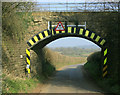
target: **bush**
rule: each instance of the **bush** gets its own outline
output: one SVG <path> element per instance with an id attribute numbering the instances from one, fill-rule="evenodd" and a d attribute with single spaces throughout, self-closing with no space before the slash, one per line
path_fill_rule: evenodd
<path id="1" fill-rule="evenodd" d="M 118 81 L 117 78 L 113 78 L 109 77 L 111 78 L 107 78 L 103 79 L 101 76 L 102 74 L 101 67 L 102 65 L 100 64 L 103 64 L 103 60 L 100 52 L 95 52 L 97 53 L 94 53 L 87 58 L 87 62 L 88 61 L 84 66 L 84 68 L 88 71 L 90 75 L 96 82 L 99 86 L 108 92 L 109 91 L 111 93 L 117 93 L 115 94 L 120 95 L 120 87 L 118 83 L 116 82 Z"/>
<path id="2" fill-rule="evenodd" d="M 96 52 L 94 53 L 87 58 L 87 63 L 84 65 L 85 69 L 89 71 L 90 75 L 94 76 L 94 79 L 97 79 L 101 77 L 102 76 L 101 73 L 102 75 L 102 70 L 101 65 L 103 62 L 101 56 L 101 52 Z"/>

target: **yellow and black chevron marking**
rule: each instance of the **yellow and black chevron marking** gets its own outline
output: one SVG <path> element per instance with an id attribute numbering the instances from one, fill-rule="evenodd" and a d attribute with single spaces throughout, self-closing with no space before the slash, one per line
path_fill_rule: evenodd
<path id="1" fill-rule="evenodd" d="M 108 50 L 106 49 L 108 48 L 104 49 L 104 58 L 103 71 L 103 76 L 104 78 L 107 74 L 107 66 L 108 68 L 107 63 L 107 56 Z"/>
<path id="2" fill-rule="evenodd" d="M 28 64 L 30 67 L 30 49 L 26 49 L 26 66 Z M 27 68 L 28 73 L 30 73 L 30 68 Z"/>
<path id="3" fill-rule="evenodd" d="M 26 49 L 26 63 L 30 65 L 30 49 Z"/>
<path id="4" fill-rule="evenodd" d="M 39 41 L 49 36 L 50 35 L 50 31 L 48 30 L 44 30 L 46 31 L 43 31 L 32 37 L 27 43 L 30 47 L 37 43 Z"/>
<path id="5" fill-rule="evenodd" d="M 105 42 L 104 38 L 103 40 L 99 35 L 95 35 L 97 34 L 88 30 L 82 29 L 84 28 L 77 27 L 79 28 L 73 27 L 66 27 L 68 28 L 64 30 L 66 31 L 55 31 L 55 27 L 54 29 L 53 27 L 51 31 L 47 30 L 41 32 L 31 38 L 27 43 L 30 47 L 34 46 L 35 44 L 44 39 L 52 36 L 63 34 L 72 34 L 79 35 L 83 37 L 85 37 L 93 41 L 99 45 L 102 46 L 104 46 Z"/>
<path id="6" fill-rule="evenodd" d="M 53 37 L 53 36 L 65 34 L 79 36 L 87 39 L 92 41 L 98 45 L 103 48 L 105 48 L 105 43 L 106 43 L 105 39 L 101 38 L 100 36 L 93 32 L 88 30 L 83 29 L 85 28 L 77 27 L 68 27 L 64 30 L 66 31 L 55 31 L 55 28 L 53 28 L 50 30 L 45 30 L 37 34 L 30 39 L 27 43 L 30 47 L 32 47 L 39 42 L 49 37 Z M 107 63 L 106 65 L 107 61 L 107 49 L 105 49 L 104 52 L 104 61 L 103 72 L 103 76 L 104 78 L 107 74 Z M 29 57 L 26 57 L 27 63 L 28 64 L 30 64 L 30 54 L 27 53 L 28 52 L 30 51 L 28 50 L 26 50 L 27 52 L 26 51 L 27 56 Z"/>

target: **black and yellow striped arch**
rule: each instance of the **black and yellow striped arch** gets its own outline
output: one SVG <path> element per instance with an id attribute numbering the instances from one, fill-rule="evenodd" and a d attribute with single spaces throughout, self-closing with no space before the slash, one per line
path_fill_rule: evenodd
<path id="1" fill-rule="evenodd" d="M 43 41 L 44 39 L 52 37 L 58 35 L 68 35 L 79 36 L 87 39 L 95 43 L 103 49 L 105 50 L 103 50 L 104 52 L 104 57 L 103 72 L 103 76 L 104 78 L 107 74 L 107 63 L 106 65 L 107 61 L 107 49 L 105 48 L 106 40 L 102 38 L 94 32 L 91 31 L 87 29 L 85 30 L 84 28 L 80 27 L 68 27 L 64 30 L 66 31 L 55 31 L 55 28 L 53 28 L 50 30 L 45 30 L 41 32 L 40 32 L 32 37 L 27 43 L 30 47 L 30 48 L 35 46 L 37 44 Z"/>
<path id="2" fill-rule="evenodd" d="M 54 36 L 60 34 L 58 35 L 65 34 L 69 34 L 78 35 L 88 39 L 96 43 L 101 47 L 104 46 L 104 45 L 106 41 L 100 37 L 100 36 L 93 32 L 88 30 L 86 30 L 83 28 L 69 27 L 67 27 L 69 28 L 64 31 L 55 31 L 54 27 L 51 31 L 49 30 L 47 30 L 40 32 L 31 38 L 27 43 L 30 47 L 34 46 L 34 45 L 42 40 L 47 38 L 48 37 Z"/>

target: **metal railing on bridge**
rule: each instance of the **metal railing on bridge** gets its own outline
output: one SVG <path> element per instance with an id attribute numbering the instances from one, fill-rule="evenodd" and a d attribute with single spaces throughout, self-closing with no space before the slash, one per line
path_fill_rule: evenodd
<path id="1" fill-rule="evenodd" d="M 83 3 L 67 3 L 69 2 L 65 3 L 52 3 L 54 2 L 50 3 L 45 3 L 45 2 L 43 3 L 37 2 L 31 9 L 30 11 L 33 11 L 38 12 L 36 11 L 45 12 L 118 12 L 120 7 L 120 2 L 93 2 L 91 3 L 92 2 L 87 3 L 89 2 Z M 25 11 L 24 7 L 23 10 Z"/>

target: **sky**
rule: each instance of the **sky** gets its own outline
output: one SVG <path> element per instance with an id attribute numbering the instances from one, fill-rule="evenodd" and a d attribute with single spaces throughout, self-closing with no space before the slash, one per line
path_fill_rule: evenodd
<path id="1" fill-rule="evenodd" d="M 89 2 L 119 2 L 119 0 L 0 0 L 3 2 L 26 2 L 24 1 L 31 2 L 60 2 L 58 3 L 63 2 L 61 3 L 72 2 L 76 3 L 81 2 L 86 2 L 84 1 Z"/>
<path id="2" fill-rule="evenodd" d="M 99 46 L 88 40 L 83 38 L 73 37 L 64 37 L 66 38 L 61 38 L 54 41 L 48 44 L 47 47 L 53 47 L 51 48 L 60 47 L 75 47 L 86 46 L 90 45 L 91 47 L 91 45 L 99 48 Z"/>

